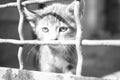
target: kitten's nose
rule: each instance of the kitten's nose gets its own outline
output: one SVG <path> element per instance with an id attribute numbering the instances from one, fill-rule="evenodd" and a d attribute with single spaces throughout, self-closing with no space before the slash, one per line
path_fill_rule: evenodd
<path id="1" fill-rule="evenodd" d="M 56 40 L 58 40 L 58 38 L 53 39 Z"/>
<path id="2" fill-rule="evenodd" d="M 52 38 L 52 40 L 58 40 L 57 36 L 56 38 Z"/>
<path id="3" fill-rule="evenodd" d="M 58 38 L 59 37 L 56 36 L 52 37 L 52 40 L 58 40 Z"/>
<path id="4" fill-rule="evenodd" d="M 55 34 L 51 36 L 51 40 L 58 40 L 58 35 L 55 35 Z"/>

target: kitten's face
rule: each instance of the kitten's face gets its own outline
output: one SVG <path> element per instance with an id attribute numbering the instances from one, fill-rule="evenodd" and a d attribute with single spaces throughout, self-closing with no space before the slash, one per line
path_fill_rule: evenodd
<path id="1" fill-rule="evenodd" d="M 74 23 L 69 24 L 69 25 L 63 21 L 61 20 L 62 21 L 59 20 L 55 17 L 51 15 L 48 15 L 42 18 L 43 19 L 38 19 L 36 26 L 36 28 L 35 33 L 36 31 L 37 37 L 41 40 L 68 40 L 76 38 L 75 37 L 76 32 L 76 28 L 74 24 Z"/>
<path id="2" fill-rule="evenodd" d="M 24 12 L 26 16 L 26 17 L 31 25 L 32 28 L 35 33 L 36 33 L 38 39 L 39 38 L 41 40 L 68 40 L 75 39 L 76 29 L 76 27 L 74 17 L 74 3 L 76 2 L 72 2 L 72 3 L 67 5 L 63 4 L 61 4 L 57 3 L 46 7 L 46 8 L 38 10 L 30 11 L 26 8 L 25 7 Z M 81 17 L 82 15 L 84 5 L 81 4 L 83 4 L 83 0 L 82 0 L 80 6 L 80 11 L 79 9 L 80 13 L 79 13 Z"/>

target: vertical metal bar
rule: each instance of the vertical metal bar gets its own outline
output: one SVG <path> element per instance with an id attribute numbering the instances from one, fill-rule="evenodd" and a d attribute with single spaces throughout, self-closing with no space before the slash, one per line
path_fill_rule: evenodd
<path id="1" fill-rule="evenodd" d="M 23 31 L 23 25 L 24 19 L 24 15 L 22 11 L 22 5 L 21 4 L 22 0 L 17 0 L 17 6 L 20 18 L 19 18 L 18 31 L 20 40 L 24 40 Z M 23 67 L 23 60 L 22 55 L 23 51 L 23 47 L 22 44 L 19 48 L 18 52 L 18 56 L 19 66 L 20 69 L 23 69 L 24 65 Z"/>
<path id="2" fill-rule="evenodd" d="M 80 1 L 82 0 L 75 0 L 74 11 L 75 20 L 77 28 L 76 39 L 76 47 L 78 59 L 76 70 L 76 75 L 81 75 L 82 67 L 83 58 L 82 55 L 81 43 L 82 35 L 82 28 L 81 30 L 82 27 L 80 21 Z"/>

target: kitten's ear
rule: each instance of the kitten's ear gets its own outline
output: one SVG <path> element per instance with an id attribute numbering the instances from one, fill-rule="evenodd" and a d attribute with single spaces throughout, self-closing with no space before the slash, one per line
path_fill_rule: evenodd
<path id="1" fill-rule="evenodd" d="M 32 26 L 34 30 L 35 26 L 35 22 L 38 16 L 36 13 L 29 10 L 25 7 L 24 8 L 24 13 L 26 17 L 26 18 L 29 22 L 31 26 L 31 28 Z"/>
<path id="2" fill-rule="evenodd" d="M 75 1 L 77 0 L 74 0 L 69 6 L 68 4 L 67 11 L 72 17 L 74 14 L 74 9 Z M 80 16 L 82 16 L 84 10 L 85 4 L 84 0 L 79 0 L 80 2 L 80 10 L 79 10 L 80 12 Z"/>

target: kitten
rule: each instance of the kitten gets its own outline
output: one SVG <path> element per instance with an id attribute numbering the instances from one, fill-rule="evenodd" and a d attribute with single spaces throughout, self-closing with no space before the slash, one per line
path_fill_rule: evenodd
<path id="1" fill-rule="evenodd" d="M 59 40 L 75 40 L 76 32 L 76 26 L 74 18 L 74 2 L 70 4 L 69 5 L 56 3 L 48 6 L 43 9 L 33 11 L 29 11 L 26 7 L 24 10 L 24 14 L 25 12 L 26 17 L 29 21 L 34 32 L 38 39 L 42 41 Z M 40 71 L 52 72 L 59 73 L 75 74 L 76 70 L 77 60 L 77 56 L 76 49 L 75 45 L 39 45 L 41 46 L 37 46 L 36 50 L 37 50 L 36 58 L 38 62 L 38 65 L 37 65 Z M 83 6 L 82 4 L 80 10 L 82 14 Z"/>

